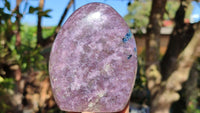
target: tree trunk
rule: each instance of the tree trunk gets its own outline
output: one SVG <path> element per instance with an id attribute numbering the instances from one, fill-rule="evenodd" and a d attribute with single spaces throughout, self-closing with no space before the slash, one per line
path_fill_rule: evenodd
<path id="1" fill-rule="evenodd" d="M 194 35 L 189 43 L 186 47 L 178 57 L 177 62 L 177 67 L 175 71 L 173 71 L 166 81 L 162 82 L 161 81 L 160 79 L 154 79 L 156 78 L 161 78 L 160 74 L 156 69 L 152 69 L 152 65 L 148 71 L 147 72 L 148 82 L 150 81 L 154 81 L 150 83 L 154 83 L 151 87 L 151 94 L 153 94 L 153 99 L 151 105 L 151 112 L 154 113 L 169 113 L 169 112 L 171 105 L 173 102 L 178 100 L 180 96 L 178 96 L 180 95 L 176 92 L 182 89 L 182 83 L 186 81 L 188 78 L 190 70 L 194 62 L 197 57 L 197 51 L 198 45 L 200 41 L 200 28 L 199 24 L 194 25 L 195 32 Z M 152 80 L 151 78 L 155 77 Z"/>
<path id="2" fill-rule="evenodd" d="M 159 50 L 158 48 L 156 52 L 156 47 L 160 48 L 158 47 L 159 42 L 159 38 L 151 38 L 154 36 L 158 36 L 159 32 L 158 31 L 159 27 L 152 24 L 154 29 L 154 32 L 157 31 L 155 35 L 155 33 L 149 34 L 150 36 L 146 43 L 146 51 L 147 49 L 146 56 L 147 66 L 151 66 L 147 69 L 146 74 L 148 82 L 148 87 L 151 93 L 151 112 L 154 113 L 169 113 L 170 107 L 173 102 L 178 100 L 180 95 L 176 92 L 182 89 L 182 83 L 186 81 L 188 79 L 190 68 L 191 68 L 196 57 L 194 54 L 200 37 L 200 28 L 196 25 L 196 29 L 193 25 L 189 24 L 188 25 L 184 24 L 185 10 L 186 10 L 189 3 L 187 0 L 181 0 L 181 4 L 179 8 L 176 13 L 175 20 L 176 25 L 175 26 L 173 32 L 170 37 L 170 41 L 168 47 L 168 49 L 160 65 L 161 70 L 161 74 L 159 71 L 158 63 L 159 55 Z M 152 9 L 156 9 L 152 4 Z M 157 18 L 153 20 L 156 21 L 156 19 L 160 20 Z M 195 30 L 195 35 L 194 33 Z M 153 45 L 155 46 L 150 46 Z M 151 65 L 154 64 L 156 65 Z"/>
<path id="3" fill-rule="evenodd" d="M 17 29 L 16 34 L 16 43 L 15 44 L 18 48 L 21 44 L 21 41 L 20 30 L 21 32 L 20 27 L 21 25 L 20 24 L 21 16 L 19 10 L 19 6 L 21 2 L 21 0 L 16 0 L 16 10 L 17 14 L 16 19 L 16 25 Z"/>
<path id="4" fill-rule="evenodd" d="M 159 61 L 159 56 L 160 40 L 160 32 L 162 24 L 163 16 L 164 15 L 166 2 L 168 0 L 153 0 L 152 3 L 151 14 L 149 19 L 149 23 L 147 27 L 147 32 L 148 38 L 146 38 L 146 67 L 148 67 L 153 64 L 156 64 L 158 67 Z"/>
<path id="5" fill-rule="evenodd" d="M 7 28 L 5 30 L 5 37 L 8 42 L 12 41 L 11 40 L 11 38 L 14 34 L 12 27 L 12 23 L 10 17 L 9 19 L 5 21 L 6 26 Z"/>
<path id="6" fill-rule="evenodd" d="M 177 62 L 178 56 L 187 45 L 190 41 L 194 33 L 193 25 L 191 24 L 186 24 L 184 23 L 184 19 L 187 8 L 189 4 L 189 0 L 181 0 L 180 6 L 176 13 L 175 20 L 175 24 L 176 24 L 170 37 L 170 42 L 169 40 L 168 48 L 165 55 L 164 56 L 161 62 L 161 68 L 162 80 L 166 80 L 170 75 L 177 67 Z"/>
<path id="7" fill-rule="evenodd" d="M 146 70 L 146 75 L 148 82 L 148 89 L 150 90 L 151 94 L 150 105 L 153 100 L 154 97 L 153 96 L 155 92 L 154 93 L 154 88 L 160 83 L 161 77 L 161 76 L 157 70 L 159 62 L 159 57 L 160 39 L 160 32 L 162 24 L 163 16 L 164 15 L 166 2 L 168 0 L 153 0 L 152 3 L 151 14 L 149 18 L 149 23 L 147 27 L 147 36 L 148 36 L 145 41 L 146 45 L 146 66 L 147 72 Z M 154 70 L 153 73 L 157 73 L 157 75 L 155 77 L 152 73 L 151 74 L 152 70 Z"/>
<path id="8" fill-rule="evenodd" d="M 182 112 L 186 111 L 187 108 L 191 103 L 194 107 L 194 109 L 197 109 L 197 102 L 196 102 L 198 95 L 198 83 L 199 73 L 196 67 L 197 67 L 197 63 L 194 63 L 194 64 L 191 69 L 188 80 L 183 84 L 183 88 L 180 92 L 179 95 L 180 93 L 180 99 L 172 105 L 172 113 L 184 113 Z M 195 62 L 197 62 L 196 60 Z"/>
<path id="9" fill-rule="evenodd" d="M 37 44 L 42 44 L 43 42 L 42 29 L 41 22 L 42 24 L 42 15 L 38 14 L 38 18 L 37 29 Z M 40 0 L 39 5 L 39 12 L 42 12 L 43 10 L 44 4 L 44 0 Z"/>

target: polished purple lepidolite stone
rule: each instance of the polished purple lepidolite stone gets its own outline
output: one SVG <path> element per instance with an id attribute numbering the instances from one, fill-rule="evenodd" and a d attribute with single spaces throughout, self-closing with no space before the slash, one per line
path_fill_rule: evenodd
<path id="1" fill-rule="evenodd" d="M 136 74 L 137 64 L 137 59 L 135 39 L 126 23 L 123 19 L 114 9 L 107 5 L 100 3 L 92 3 L 81 7 L 73 13 L 65 23 L 58 34 L 53 44 L 50 56 L 49 67 L 50 79 L 54 97 L 60 109 L 66 111 L 81 112 L 85 111 L 90 112 L 115 112 L 123 110 L 129 99 L 133 88 Z"/>

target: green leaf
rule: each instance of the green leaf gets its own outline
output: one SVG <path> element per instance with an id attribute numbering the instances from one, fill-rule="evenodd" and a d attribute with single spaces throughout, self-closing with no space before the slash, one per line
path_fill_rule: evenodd
<path id="1" fill-rule="evenodd" d="M 53 10 L 49 9 L 45 11 L 42 11 L 38 12 L 38 15 L 47 17 L 51 17 L 47 14 Z"/>
<path id="2" fill-rule="evenodd" d="M 53 10 L 49 9 L 43 12 L 47 13 L 46 14 L 52 11 Z"/>
<path id="3" fill-rule="evenodd" d="M 10 10 L 10 3 L 6 0 L 5 1 L 5 5 L 8 10 Z"/>
<path id="4" fill-rule="evenodd" d="M 30 6 L 29 11 L 29 13 L 34 13 L 35 10 L 34 7 Z"/>
<path id="5" fill-rule="evenodd" d="M 23 16 L 23 14 L 16 10 L 12 13 L 14 13 L 21 16 L 22 18 Z"/>
<path id="6" fill-rule="evenodd" d="M 44 15 L 44 17 L 52 18 L 51 17 L 50 15 Z"/>
<path id="7" fill-rule="evenodd" d="M 0 83 L 4 81 L 3 77 L 0 76 Z"/>
<path id="8" fill-rule="evenodd" d="M 30 6 L 29 10 L 29 14 L 30 12 L 31 14 L 39 10 L 41 8 L 37 7 L 34 7 Z"/>
<path id="9" fill-rule="evenodd" d="M 7 20 L 11 18 L 11 15 L 3 12 L 1 8 L 0 10 L 0 15 L 2 18 L 2 19 L 6 21 Z"/>
<path id="10" fill-rule="evenodd" d="M 4 88 L 9 89 L 13 89 L 14 87 L 14 80 L 11 78 L 5 78 L 3 81 L 3 83 L 2 81 L 0 85 Z"/>
<path id="11" fill-rule="evenodd" d="M 1 8 L 0 9 L 0 14 L 1 16 L 3 12 L 4 14 L 3 10 L 5 9 Z"/>

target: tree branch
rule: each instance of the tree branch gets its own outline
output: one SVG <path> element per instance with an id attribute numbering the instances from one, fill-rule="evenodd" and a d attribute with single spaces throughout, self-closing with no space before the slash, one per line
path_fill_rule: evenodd
<path id="1" fill-rule="evenodd" d="M 149 18 L 149 23 L 147 27 L 147 33 L 148 37 L 146 39 L 146 68 L 153 64 L 156 64 L 158 67 L 159 61 L 159 56 L 160 40 L 160 32 L 162 24 L 163 16 L 164 15 L 166 2 L 168 0 L 153 0 L 152 3 L 151 14 Z"/>
<path id="2" fill-rule="evenodd" d="M 170 40 L 168 45 L 167 50 L 162 60 L 160 65 L 161 69 L 162 79 L 163 81 L 166 80 L 177 67 L 177 59 L 179 54 L 180 54 L 190 41 L 194 33 L 193 25 L 191 24 L 185 24 L 184 21 L 185 13 L 188 7 L 189 3 L 189 1 L 187 0 L 181 0 L 180 6 L 176 13 L 175 20 L 176 25 L 175 26 L 171 35 L 170 36 Z"/>
<path id="3" fill-rule="evenodd" d="M 16 25 L 17 29 L 16 34 L 16 42 L 15 44 L 18 48 L 21 44 L 21 41 L 20 30 L 21 32 L 20 27 L 21 25 L 20 24 L 21 16 L 19 10 L 19 6 L 21 2 L 21 0 L 16 0 L 16 8 L 15 8 L 17 13 L 16 16 Z"/>
<path id="4" fill-rule="evenodd" d="M 166 81 L 159 84 L 160 88 L 155 87 L 151 89 L 154 90 L 155 90 L 154 100 L 151 105 L 151 112 L 154 113 L 169 113 L 170 107 L 173 102 L 178 100 L 179 98 L 179 94 L 176 92 L 179 91 L 181 88 L 182 90 L 182 83 L 186 81 L 188 78 L 190 70 L 192 66 L 198 55 L 199 54 L 196 54 L 198 49 L 198 45 L 200 41 L 200 23 L 194 25 L 195 32 L 194 35 L 189 43 L 183 51 L 179 56 L 177 62 L 178 60 L 178 64 L 176 70 L 172 72 L 172 73 Z M 147 76 L 149 76 L 148 73 Z"/>
<path id="5" fill-rule="evenodd" d="M 62 24 L 65 17 L 66 16 L 69 9 L 72 5 L 74 2 L 74 0 L 70 0 L 70 1 L 64 11 L 57 26 L 55 29 L 55 30 L 52 36 L 49 37 L 45 39 L 43 39 L 38 43 L 43 46 L 44 46 L 48 45 L 53 42 L 57 34 L 61 27 L 61 23 Z"/>
<path id="6" fill-rule="evenodd" d="M 71 7 L 74 2 L 74 0 L 70 0 L 70 1 L 67 6 L 62 15 L 58 24 L 54 33 L 55 34 L 57 34 L 60 28 L 63 21 L 65 17 L 68 12 L 69 8 Z"/>

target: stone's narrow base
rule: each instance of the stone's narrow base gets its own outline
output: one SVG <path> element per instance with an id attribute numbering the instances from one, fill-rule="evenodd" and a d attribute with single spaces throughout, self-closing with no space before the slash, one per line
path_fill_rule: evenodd
<path id="1" fill-rule="evenodd" d="M 92 3 L 84 6 L 75 11 L 69 18 L 63 26 L 57 36 L 55 40 L 51 51 L 49 65 L 49 69 L 51 84 L 55 100 L 58 105 L 62 110 L 66 111 L 81 112 L 85 111 L 90 112 L 115 112 L 123 110 L 129 99 L 134 85 L 137 67 L 137 54 L 135 40 L 126 23 L 123 19 L 114 9 L 107 5 L 99 3 Z"/>

